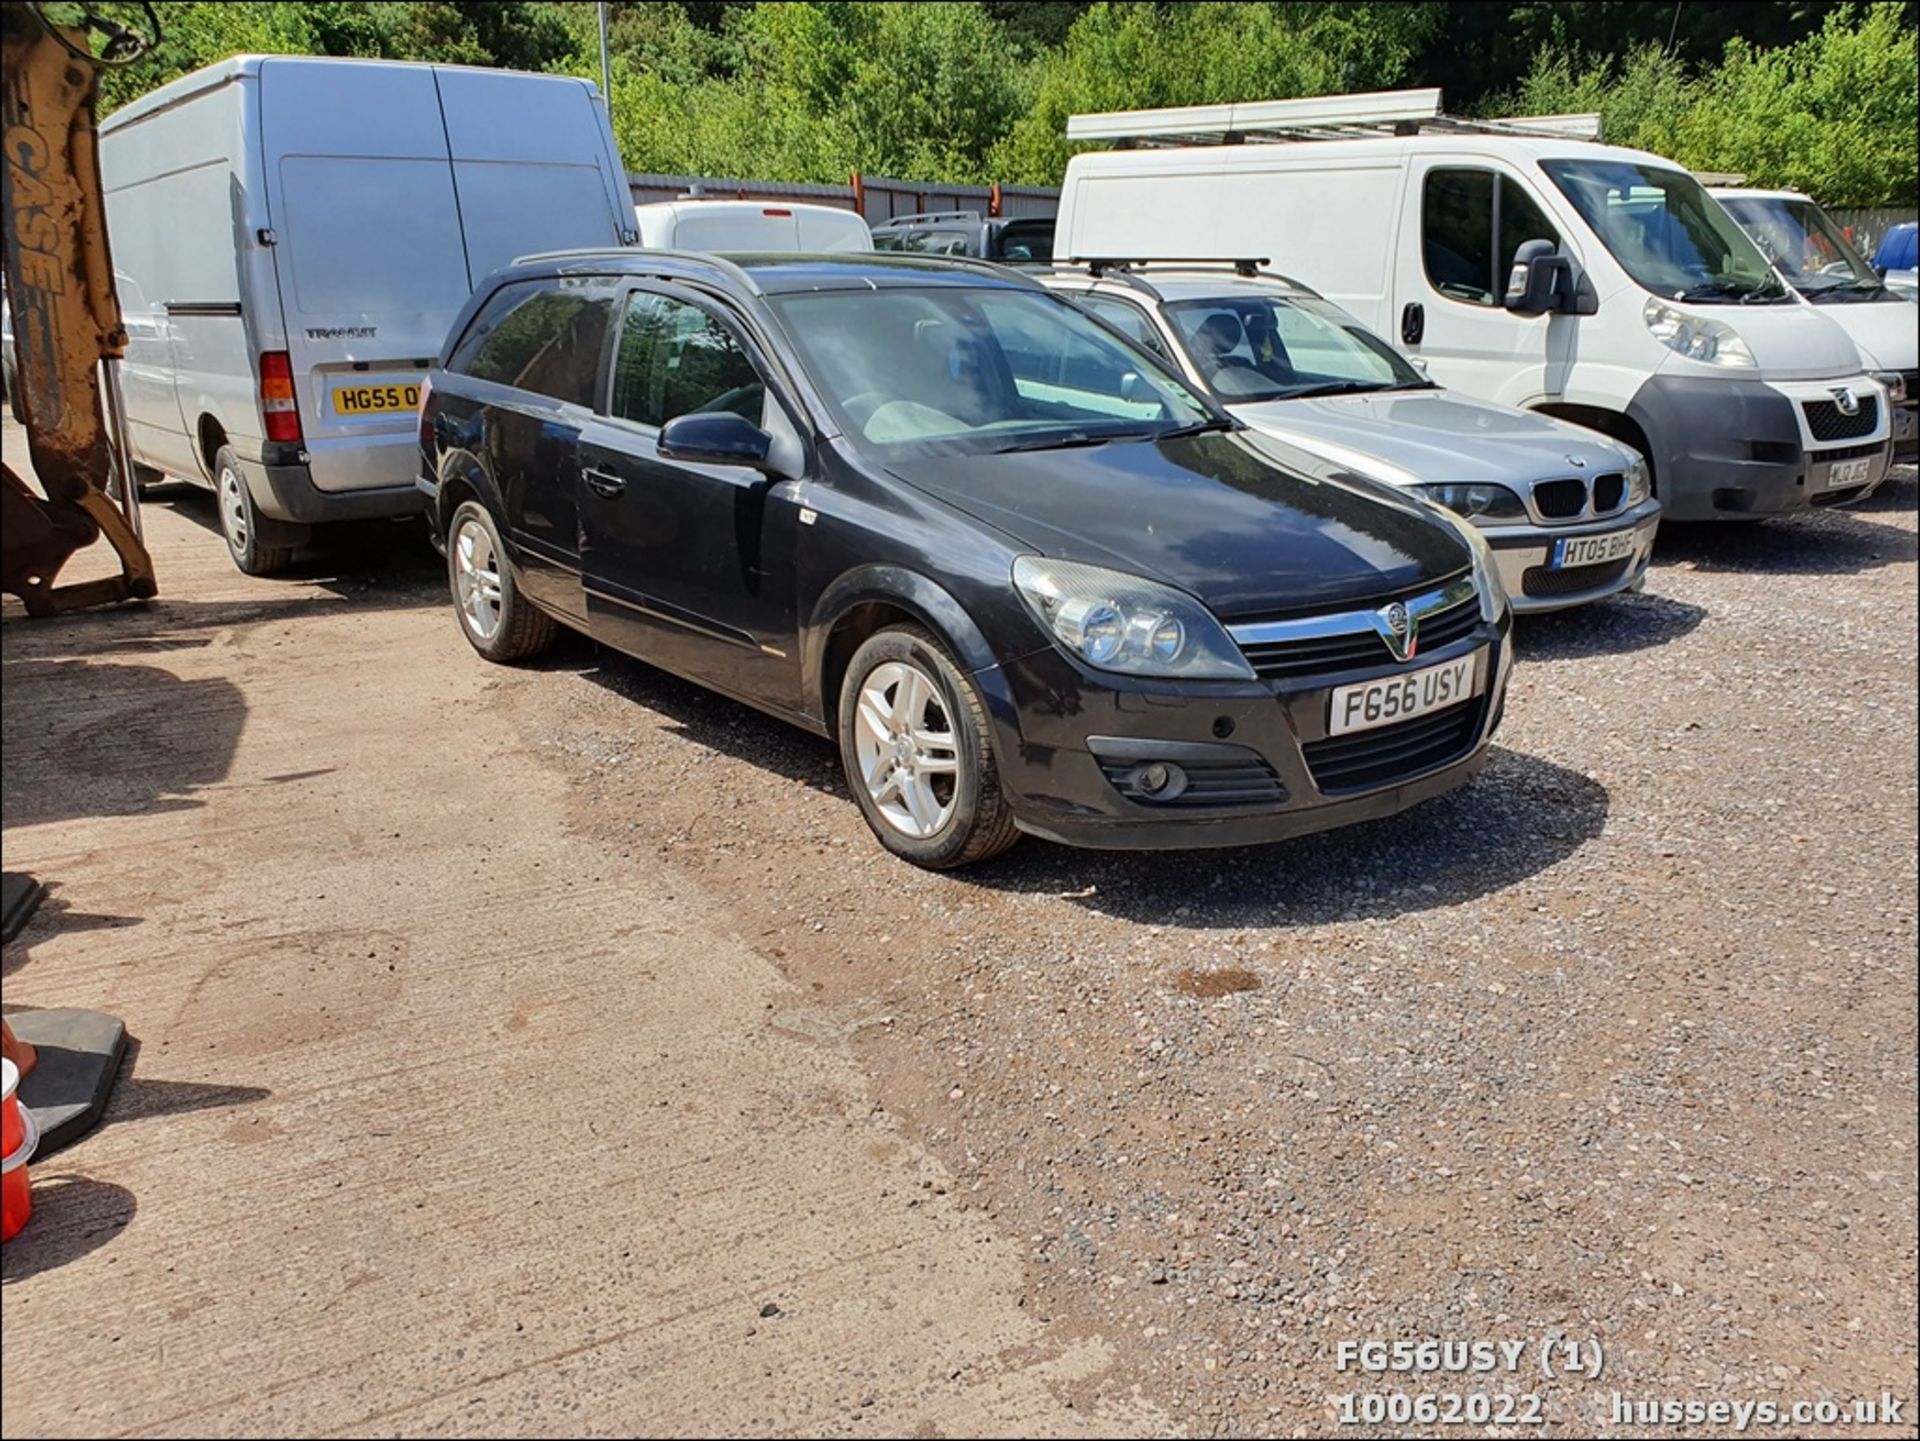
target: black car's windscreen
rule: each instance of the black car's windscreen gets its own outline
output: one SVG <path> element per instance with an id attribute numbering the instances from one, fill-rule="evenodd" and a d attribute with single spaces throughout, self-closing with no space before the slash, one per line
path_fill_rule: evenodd
<path id="1" fill-rule="evenodd" d="M 1140 352 L 1129 349 L 1073 306 L 1048 294 L 1013 289 L 944 287 L 819 292 L 777 298 L 774 306 L 817 387 L 849 435 L 873 447 L 980 453 L 1108 437 L 1146 436 L 1214 421 L 1216 417 L 1192 392 Z"/>
<path id="2" fill-rule="evenodd" d="M 1624 160 L 1549 160 L 1541 165 L 1634 281 L 1655 294 L 1700 303 L 1785 300 L 1790 296 L 1752 240 L 1692 175 Z"/>
<path id="3" fill-rule="evenodd" d="M 1411 365 L 1352 316 L 1329 302 L 1305 297 L 1235 296 L 1176 302 L 1166 309 L 1198 371 L 1220 399 L 1228 403 L 1265 401 L 1318 393 L 1423 388 L 1430 384 Z"/>

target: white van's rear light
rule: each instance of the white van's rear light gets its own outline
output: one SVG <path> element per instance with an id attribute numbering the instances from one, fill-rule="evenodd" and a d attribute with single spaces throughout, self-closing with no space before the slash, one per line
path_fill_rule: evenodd
<path id="1" fill-rule="evenodd" d="M 790 209 L 782 208 L 763 208 L 763 216 L 772 217 L 790 218 L 793 213 Z"/>
<path id="2" fill-rule="evenodd" d="M 260 359 L 260 393 L 267 439 L 274 442 L 299 443 L 303 437 L 296 399 L 290 357 L 287 352 L 264 352 Z"/>

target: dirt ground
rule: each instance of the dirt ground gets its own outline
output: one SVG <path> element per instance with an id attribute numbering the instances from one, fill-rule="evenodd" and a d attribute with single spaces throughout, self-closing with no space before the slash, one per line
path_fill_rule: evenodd
<path id="1" fill-rule="evenodd" d="M 140 611 L 3 627 L 6 863 L 49 881 L 53 898 L 6 958 L 6 1003 L 112 1009 L 140 1041 L 103 1130 L 35 1171 L 36 1220 L 4 1250 L 6 1434 L 467 1433 L 1181 1434 L 1406 1433 L 1407 1425 L 1337 1426 L 1341 1396 L 1537 1393 L 1546 1435 L 1649 1434 L 1609 1413 L 1612 1400 L 1906 1400 L 1902 1423 L 1835 1433 L 1912 1435 L 1916 1385 L 1915 480 L 1907 469 L 1863 509 L 1756 527 L 1671 531 L 1646 594 L 1520 626 L 1521 667 L 1492 765 L 1472 788 L 1390 821 L 1271 848 L 1158 856 L 1088 855 L 1028 840 L 983 869 L 936 877 L 890 862 L 869 840 L 826 745 L 577 638 L 531 669 L 487 668 L 459 640 L 432 556 L 401 532 L 363 532 L 272 582 L 231 572 L 203 494 L 175 489 L 148 507 L 164 599 Z M 1521 1373 L 1415 1378 L 1337 1370 L 1341 1341 L 1512 1339 L 1532 1347 Z M 1544 1339 L 1602 1343 L 1605 1374 L 1542 1379 L 1531 1357 Z"/>

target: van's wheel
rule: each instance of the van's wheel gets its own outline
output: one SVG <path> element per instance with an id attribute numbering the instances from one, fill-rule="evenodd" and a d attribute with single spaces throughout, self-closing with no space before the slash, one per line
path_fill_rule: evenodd
<path id="1" fill-rule="evenodd" d="M 234 563 L 242 573 L 253 576 L 267 576 L 283 570 L 292 558 L 292 548 L 262 545 L 254 503 L 232 447 L 223 445 L 215 455 L 215 485 L 221 529 Z"/>
<path id="2" fill-rule="evenodd" d="M 513 574 L 491 515 L 481 503 L 469 499 L 456 509 L 449 525 L 446 551 L 450 586 L 461 630 L 475 650 L 487 660 L 505 663 L 529 658 L 549 648 L 557 632 L 557 622 L 518 594 Z"/>
<path id="3" fill-rule="evenodd" d="M 968 680 L 933 633 L 914 625 L 880 630 L 860 647 L 848 666 L 839 697 L 839 744 L 845 773 L 857 804 L 882 845 L 899 857 L 928 869 L 951 869 L 975 863 L 1002 852 L 1018 838 L 1012 811 L 1001 789 L 984 706 Z"/>

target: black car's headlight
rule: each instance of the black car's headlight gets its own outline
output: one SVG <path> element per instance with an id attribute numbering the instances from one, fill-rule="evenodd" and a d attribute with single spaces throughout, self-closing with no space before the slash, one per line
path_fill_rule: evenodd
<path id="1" fill-rule="evenodd" d="M 1015 561 L 1012 572 L 1013 584 L 1046 630 L 1075 657 L 1099 669 L 1139 676 L 1196 679 L 1253 679 L 1254 671 L 1216 618 L 1193 596 L 1154 581 L 1098 567 L 1024 555 Z"/>
<path id="2" fill-rule="evenodd" d="M 1494 554 L 1490 545 L 1471 522 L 1451 513 L 1443 513 L 1465 539 L 1471 553 L 1472 574 L 1478 594 L 1482 618 L 1488 623 L 1497 622 L 1509 606 L 1509 598 L 1499 574 Z"/>
<path id="3" fill-rule="evenodd" d="M 1486 483 L 1437 483 L 1413 487 L 1428 499 L 1457 514 L 1475 521 L 1525 520 L 1528 516 L 1524 504 L 1515 492 L 1502 485 Z"/>

